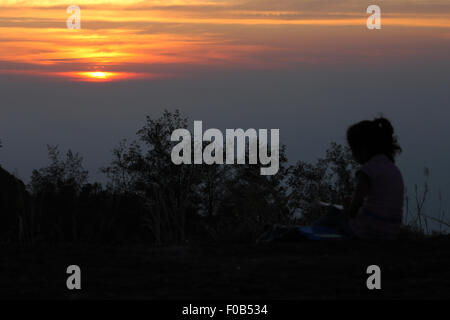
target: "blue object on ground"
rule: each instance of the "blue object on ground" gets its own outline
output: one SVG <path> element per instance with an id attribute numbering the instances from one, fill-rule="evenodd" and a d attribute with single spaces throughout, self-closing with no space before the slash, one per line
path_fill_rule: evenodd
<path id="1" fill-rule="evenodd" d="M 307 238 L 309 240 L 325 240 L 344 239 L 345 237 L 344 235 L 340 233 L 335 229 L 330 227 L 320 226 L 300 226 L 299 229 L 300 234 Z"/>

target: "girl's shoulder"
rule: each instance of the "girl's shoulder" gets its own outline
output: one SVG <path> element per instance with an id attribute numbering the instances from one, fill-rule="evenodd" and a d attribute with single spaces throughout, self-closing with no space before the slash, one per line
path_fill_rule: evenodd
<path id="1" fill-rule="evenodd" d="M 382 154 L 378 154 L 370 159 L 370 160 L 361 166 L 357 172 L 358 173 L 362 173 L 366 175 L 373 180 L 376 176 L 385 175 L 392 175 L 392 174 L 396 175 L 401 174 L 399 169 L 387 156 Z"/>

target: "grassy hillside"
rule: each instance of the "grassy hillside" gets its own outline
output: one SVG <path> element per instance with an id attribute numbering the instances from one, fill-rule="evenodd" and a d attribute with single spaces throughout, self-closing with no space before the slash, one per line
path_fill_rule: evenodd
<path id="1" fill-rule="evenodd" d="M 120 298 L 171 299 L 245 299 L 372 298 L 426 298 L 445 298 L 450 296 L 450 236 L 443 236 L 421 240 L 405 240 L 394 242 L 355 242 L 351 241 L 284 243 L 260 245 L 211 245 L 162 248 L 141 246 L 117 247 L 56 245 L 51 247 L 30 246 L 24 247 L 6 245 L 0 246 L 0 298 L 11 298 L 111 299 Z M 82 272 L 82 291 L 73 292 L 66 289 L 66 267 L 72 264 L 80 265 Z M 373 264 L 380 265 L 382 290 L 370 291 L 366 288 L 366 267 Z"/>

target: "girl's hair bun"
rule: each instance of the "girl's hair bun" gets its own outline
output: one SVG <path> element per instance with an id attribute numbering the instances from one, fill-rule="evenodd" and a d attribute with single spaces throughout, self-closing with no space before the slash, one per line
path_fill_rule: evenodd
<path id="1" fill-rule="evenodd" d="M 383 117 L 380 117 L 373 120 L 374 125 L 381 130 L 387 136 L 391 136 L 394 134 L 394 130 L 392 125 L 389 120 Z"/>

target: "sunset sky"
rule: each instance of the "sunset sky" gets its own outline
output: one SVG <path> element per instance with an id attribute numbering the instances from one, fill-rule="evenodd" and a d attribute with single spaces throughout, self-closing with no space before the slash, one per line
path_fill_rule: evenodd
<path id="1" fill-rule="evenodd" d="M 435 1 L 377 1 L 382 10 L 382 27 L 390 31 L 369 34 L 364 27 L 368 16 L 366 9 L 369 4 L 362 1 L 318 1 L 290 0 L 278 1 L 256 0 L 172 0 L 150 1 L 116 0 L 108 1 L 20 1 L 0 0 L 0 73 L 22 74 L 46 77 L 59 77 L 63 80 L 89 81 L 96 80 L 126 80 L 132 78 L 148 78 L 188 76 L 192 67 L 215 68 L 273 69 L 288 68 L 301 64 L 322 65 L 353 62 L 383 63 L 422 54 L 432 59 L 441 41 L 450 39 L 450 2 L 445 0 Z M 81 30 L 68 30 L 65 24 L 69 15 L 66 10 L 71 3 L 81 7 Z M 110 72 L 93 78 L 90 72 Z"/>
<path id="2" fill-rule="evenodd" d="M 322 155 L 331 141 L 345 142 L 345 129 L 353 122 L 383 114 L 393 121 L 404 150 L 399 162 L 409 186 L 422 182 L 423 166 L 430 167 L 435 191 L 442 188 L 450 199 L 450 153 L 446 149 L 450 142 L 450 0 L 408 0 L 371 1 L 351 0 L 234 0 L 86 1 L 20 1 L 0 0 L 0 136 L 3 146 L 0 150 L 0 164 L 27 181 L 32 169 L 47 164 L 45 144 L 58 144 L 63 151 L 70 148 L 81 153 L 93 179 L 101 179 L 97 168 L 107 165 L 111 157 L 110 151 L 123 138 L 132 138 L 147 116 L 158 117 L 164 109 L 178 109 L 192 120 L 204 120 L 204 127 L 232 128 L 239 127 L 280 128 L 281 142 L 287 145 L 289 159 L 313 161 Z M 366 29 L 367 7 L 373 4 L 380 5 L 382 30 Z M 67 9 L 71 4 L 81 7 L 81 30 L 71 30 L 66 27 Z"/>

